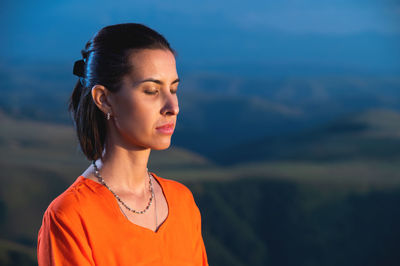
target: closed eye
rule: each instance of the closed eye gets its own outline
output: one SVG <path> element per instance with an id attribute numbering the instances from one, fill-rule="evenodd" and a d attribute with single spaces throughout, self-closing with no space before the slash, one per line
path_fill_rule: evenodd
<path id="1" fill-rule="evenodd" d="M 158 94 L 158 90 L 145 90 L 144 92 L 149 95 L 154 95 Z"/>

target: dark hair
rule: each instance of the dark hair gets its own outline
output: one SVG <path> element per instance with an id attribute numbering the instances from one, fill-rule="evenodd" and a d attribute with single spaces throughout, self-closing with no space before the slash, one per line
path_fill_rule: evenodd
<path id="1" fill-rule="evenodd" d="M 168 42 L 162 35 L 151 29 L 143 25 L 134 23 L 127 23 L 108 26 L 103 28 L 94 35 L 87 43 L 84 50 L 81 51 L 83 59 L 75 62 L 73 73 L 79 77 L 69 101 L 69 111 L 71 112 L 80 145 L 82 151 L 89 160 L 96 160 L 102 157 L 105 142 L 106 130 L 105 115 L 96 105 L 92 99 L 91 90 L 94 85 L 104 85 L 110 92 L 115 92 L 119 90 L 123 76 L 127 74 L 132 70 L 132 66 L 129 62 L 129 57 L 134 50 L 145 49 L 159 49 L 168 50 L 175 54 L 174 50 L 170 46 Z"/>

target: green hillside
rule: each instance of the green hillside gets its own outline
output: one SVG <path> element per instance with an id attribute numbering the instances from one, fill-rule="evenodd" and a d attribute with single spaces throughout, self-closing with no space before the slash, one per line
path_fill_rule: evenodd
<path id="1" fill-rule="evenodd" d="M 287 130 L 287 125 L 299 126 L 304 119 L 302 111 L 299 109 L 258 97 L 247 97 L 227 95 L 209 94 L 204 94 L 192 92 L 183 92 L 179 95 L 181 112 L 178 117 L 178 121 L 176 133 L 176 143 L 180 146 L 185 147 L 198 153 L 209 156 L 219 149 L 225 148 L 250 139 L 259 138 L 266 135 L 275 134 L 276 129 Z"/>
<path id="2" fill-rule="evenodd" d="M 6 240 L 0 239 L 0 261 L 1 265 L 6 266 L 28 266 L 37 264 L 36 262 L 36 258 L 35 249 L 27 247 L 23 245 L 11 242 Z"/>
<path id="3" fill-rule="evenodd" d="M 248 161 L 264 161 L 268 160 L 279 161 L 297 160 L 312 161 L 335 161 L 358 160 L 395 160 L 400 158 L 400 113 L 388 110 L 371 110 L 357 114 L 345 116 L 328 123 L 322 127 L 318 127 L 312 130 L 307 130 L 299 134 L 265 138 L 249 142 L 224 150 L 215 157 L 219 162 L 230 164 Z"/>
<path id="4" fill-rule="evenodd" d="M 275 179 L 249 178 L 228 182 L 206 182 L 191 186 L 203 215 L 203 232 L 211 265 L 284 265 L 297 266 L 320 265 L 328 266 L 345 265 L 352 266 L 379 265 L 392 266 L 399 265 L 400 257 L 398 253 L 400 213 L 398 209 L 400 202 L 400 187 L 380 191 L 372 189 L 362 192 L 357 192 L 326 184 L 318 187 Z"/>

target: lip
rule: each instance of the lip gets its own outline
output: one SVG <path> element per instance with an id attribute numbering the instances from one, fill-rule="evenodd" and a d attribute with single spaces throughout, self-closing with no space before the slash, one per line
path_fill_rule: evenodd
<path id="1" fill-rule="evenodd" d="M 156 126 L 156 130 L 161 133 L 163 134 L 172 135 L 174 131 L 174 123 L 168 123 L 161 126 L 157 127 Z"/>

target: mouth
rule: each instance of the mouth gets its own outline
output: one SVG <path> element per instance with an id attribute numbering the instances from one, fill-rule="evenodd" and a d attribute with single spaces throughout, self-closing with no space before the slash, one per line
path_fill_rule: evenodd
<path id="1" fill-rule="evenodd" d="M 161 133 L 163 134 L 172 135 L 174 131 L 174 128 L 175 124 L 173 123 L 168 123 L 161 126 L 157 127 L 156 126 L 156 130 Z"/>

